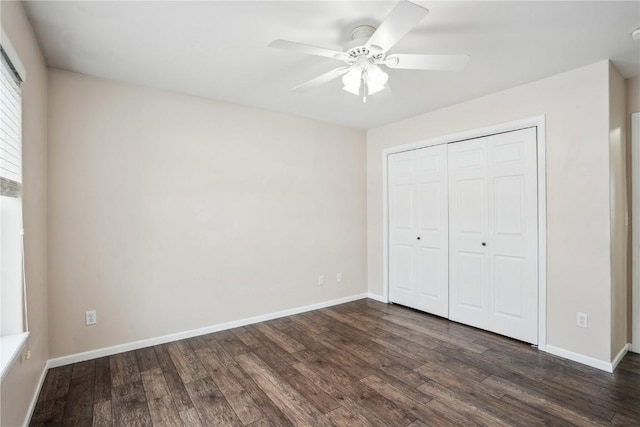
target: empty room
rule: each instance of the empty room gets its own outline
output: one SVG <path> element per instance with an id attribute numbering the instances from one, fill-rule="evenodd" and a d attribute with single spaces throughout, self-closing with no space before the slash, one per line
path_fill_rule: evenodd
<path id="1" fill-rule="evenodd" d="M 10 1 L 0 0 L 0 379 L 0 426 L 421 426 L 640 425 L 640 1 Z"/>

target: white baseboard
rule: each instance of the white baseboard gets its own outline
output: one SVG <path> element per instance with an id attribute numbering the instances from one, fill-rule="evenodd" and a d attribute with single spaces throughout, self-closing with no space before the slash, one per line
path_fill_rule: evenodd
<path id="1" fill-rule="evenodd" d="M 383 303 L 388 303 L 388 301 L 381 296 L 376 294 L 370 293 L 368 293 L 366 297 Z"/>
<path id="2" fill-rule="evenodd" d="M 545 352 L 567 359 L 589 366 L 611 373 L 612 373 L 622 359 L 626 354 L 629 348 L 629 344 L 625 344 L 613 360 L 612 362 L 608 362 L 588 356 L 577 353 L 547 344 Z"/>
<path id="3" fill-rule="evenodd" d="M 367 298 L 369 294 L 363 293 L 314 304 L 252 317 L 205 327 L 138 341 L 126 343 L 56 358 L 48 360 L 47 368 L 53 368 L 124 352 L 198 336 L 234 328 L 292 315 L 336 305 L 361 299 Z"/>
<path id="4" fill-rule="evenodd" d="M 627 353 L 631 348 L 632 345 L 629 343 L 623 346 L 615 357 L 612 361 L 612 371 L 615 370 L 618 365 Z"/>
<path id="5" fill-rule="evenodd" d="M 49 368 L 49 362 L 47 361 L 44 366 L 35 391 L 28 409 L 26 418 L 23 425 L 25 427 L 29 426 L 34 411 L 47 373 Z"/>

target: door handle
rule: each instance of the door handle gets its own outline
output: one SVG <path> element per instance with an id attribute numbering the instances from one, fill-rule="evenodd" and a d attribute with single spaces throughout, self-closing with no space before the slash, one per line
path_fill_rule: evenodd
<path id="1" fill-rule="evenodd" d="M 482 246 L 486 246 L 487 245 L 486 242 L 482 242 Z"/>
<path id="2" fill-rule="evenodd" d="M 417 239 L 418 240 L 422 239 L 418 236 Z"/>

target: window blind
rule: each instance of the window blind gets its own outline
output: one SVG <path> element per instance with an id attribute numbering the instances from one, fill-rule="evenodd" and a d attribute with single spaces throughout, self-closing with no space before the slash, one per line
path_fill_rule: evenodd
<path id="1" fill-rule="evenodd" d="M 2 195 L 16 197 L 22 180 L 21 117 L 21 82 L 15 70 L 9 62 L 3 49 L 0 48 L 1 65 L 0 70 L 0 179 L 2 183 Z"/>

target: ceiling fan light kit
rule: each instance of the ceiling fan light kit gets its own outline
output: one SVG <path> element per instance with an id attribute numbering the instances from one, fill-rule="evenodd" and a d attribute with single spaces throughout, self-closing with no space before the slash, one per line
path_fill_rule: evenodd
<path id="1" fill-rule="evenodd" d="M 387 86 L 388 74 L 382 70 L 381 66 L 397 69 L 426 70 L 457 70 L 463 68 L 470 58 L 465 55 L 443 55 L 397 54 L 387 56 L 388 51 L 428 14 L 427 9 L 407 1 L 400 1 L 377 28 L 369 25 L 356 26 L 351 32 L 352 40 L 349 44 L 348 49 L 344 52 L 283 40 L 275 40 L 268 46 L 302 53 L 327 57 L 345 62 L 347 66 L 335 69 L 291 89 L 292 92 L 302 93 L 342 76 L 343 90 L 361 97 L 366 103 L 367 97 L 383 90 Z"/>
<path id="2" fill-rule="evenodd" d="M 362 99 L 366 104 L 367 95 L 372 95 L 384 89 L 388 79 L 388 75 L 375 64 L 364 61 L 359 64 L 352 65 L 347 73 L 343 75 L 342 80 L 344 86 L 344 90 L 358 96 L 362 93 Z"/>

